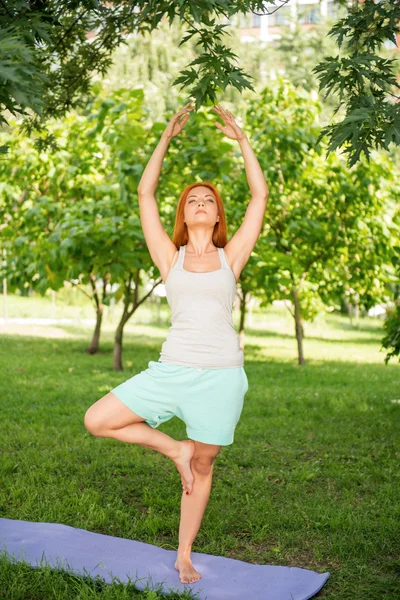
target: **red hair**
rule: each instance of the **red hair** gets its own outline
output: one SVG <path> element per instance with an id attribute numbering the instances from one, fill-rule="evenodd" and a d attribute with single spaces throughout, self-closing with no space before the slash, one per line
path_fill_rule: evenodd
<path id="1" fill-rule="evenodd" d="M 203 186 L 211 189 L 215 196 L 217 204 L 219 219 L 219 221 L 215 224 L 212 236 L 212 241 L 216 247 L 224 247 L 227 243 L 227 235 L 226 222 L 224 208 L 221 197 L 217 189 L 210 182 L 205 181 L 191 184 L 185 188 L 180 197 L 177 208 L 173 233 L 172 240 L 178 250 L 181 245 L 186 245 L 189 240 L 187 225 L 184 222 L 184 208 L 188 196 L 192 189 L 198 186 Z"/>

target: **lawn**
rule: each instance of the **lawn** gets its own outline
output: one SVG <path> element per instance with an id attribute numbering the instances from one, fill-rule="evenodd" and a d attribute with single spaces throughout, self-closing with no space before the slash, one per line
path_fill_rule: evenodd
<path id="1" fill-rule="evenodd" d="M 398 600 L 400 596 L 399 459 L 400 364 L 393 360 L 386 366 L 380 342 L 383 336 L 381 319 L 363 318 L 355 329 L 345 316 L 328 314 L 305 326 L 304 347 L 306 366 L 298 366 L 292 321 L 286 309 L 275 306 L 256 314 L 246 331 L 245 367 L 250 385 L 232 446 L 223 447 L 216 461 L 210 500 L 193 550 L 258 563 L 301 567 L 332 574 L 316 598 L 343 600 Z M 133 539 L 176 550 L 181 492 L 180 478 L 171 460 L 149 449 L 93 436 L 84 428 L 83 418 L 87 408 L 120 382 L 147 368 L 149 360 L 157 360 L 169 325 L 165 318 L 159 326 L 137 318 L 128 325 L 124 339 L 124 372 L 112 371 L 112 345 L 114 320 L 105 321 L 100 353 L 91 357 L 85 353 L 92 329 L 81 322 L 51 326 L 11 324 L 3 326 L 0 338 L 1 365 L 1 459 L 0 516 L 12 519 L 61 523 L 95 532 Z M 166 596 L 136 590 L 134 583 L 110 585 L 47 568 L 35 569 L 24 563 L 12 564 L 3 555 L 0 564 L 0 598 L 28 600 L 110 598 L 191 598 L 191 593 Z M 159 428 L 176 439 L 185 439 L 185 424 L 175 418 Z M 30 298 L 18 299 L 28 307 Z"/>

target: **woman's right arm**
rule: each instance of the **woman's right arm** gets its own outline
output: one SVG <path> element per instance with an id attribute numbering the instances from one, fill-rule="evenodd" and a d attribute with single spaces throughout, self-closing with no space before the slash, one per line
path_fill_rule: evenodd
<path id="1" fill-rule="evenodd" d="M 162 135 L 160 140 L 151 157 L 143 173 L 138 186 L 138 197 L 145 195 L 150 196 L 155 194 L 156 189 L 161 171 L 163 161 L 172 137 L 165 131 Z"/>
<path id="2" fill-rule="evenodd" d="M 166 129 L 163 133 L 160 140 L 151 157 L 143 173 L 138 186 L 138 195 L 154 195 L 158 182 L 164 158 L 170 142 L 172 138 L 179 134 L 189 117 L 190 112 L 194 107 L 190 101 L 184 108 L 173 116 Z M 183 116 L 182 121 L 178 120 Z"/>
<path id="3" fill-rule="evenodd" d="M 165 282 L 171 264 L 176 251 L 176 247 L 164 229 L 159 215 L 157 202 L 155 196 L 155 192 L 161 171 L 163 161 L 171 139 L 180 132 L 189 117 L 189 113 L 192 108 L 187 105 L 172 118 L 153 153 L 142 175 L 138 188 L 139 211 L 142 229 L 151 258 L 159 270 L 162 278 Z M 183 115 L 182 122 L 177 120 Z"/>

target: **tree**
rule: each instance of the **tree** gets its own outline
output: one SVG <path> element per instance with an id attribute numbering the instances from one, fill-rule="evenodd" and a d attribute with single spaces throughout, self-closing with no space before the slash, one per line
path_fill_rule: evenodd
<path id="1" fill-rule="evenodd" d="M 142 232 L 138 211 L 133 209 L 132 199 L 127 197 L 123 181 L 127 171 L 136 172 L 136 185 L 144 166 L 141 162 L 145 154 L 137 152 L 141 145 L 145 150 L 148 133 L 142 124 L 143 90 L 133 90 L 126 93 L 115 93 L 113 98 L 99 98 L 85 115 L 70 114 L 60 121 L 48 121 L 49 131 L 53 137 L 54 147 L 46 152 L 34 148 L 32 141 L 11 138 L 11 160 L 4 160 L 1 165 L 6 194 L 2 194 L 1 210 L 5 225 L 3 232 L 8 260 L 3 269 L 3 276 L 8 278 L 11 289 L 21 288 L 28 283 L 38 292 L 44 294 L 49 287 L 57 291 L 68 280 L 84 293 L 93 304 L 96 312 L 96 327 L 87 352 L 95 353 L 98 349 L 104 307 L 111 299 L 110 283 L 122 285 L 126 279 L 141 281 L 137 273 L 152 271 Z M 130 143 L 131 164 L 127 166 L 116 135 L 111 135 L 104 126 L 104 120 L 111 111 Z M 135 287 L 136 309 L 141 304 Z M 117 300 L 123 296 L 118 290 L 115 295 Z"/>
<path id="2" fill-rule="evenodd" d="M 394 306 L 393 310 L 389 312 L 385 321 L 384 326 L 386 334 L 382 340 L 382 348 L 389 349 L 385 358 L 385 364 L 387 365 L 389 361 L 392 357 L 398 356 L 400 361 L 400 247 L 395 245 L 394 249 L 395 253 L 392 257 L 392 262 L 396 270 L 397 276 L 396 289 L 394 295 Z"/>
<path id="3" fill-rule="evenodd" d="M 103 307 L 107 302 L 107 294 L 110 275 L 109 267 L 105 267 L 102 274 L 94 272 L 93 255 L 97 212 L 93 206 L 107 186 L 101 180 L 104 175 L 97 166 L 100 160 L 95 156 L 100 148 L 80 135 L 76 117 L 70 115 L 56 125 L 49 120 L 48 127 L 60 145 L 60 150 L 50 152 L 38 151 L 28 139 L 20 140 L 16 135 L 7 139 L 10 145 L 9 160 L 1 161 L 0 168 L 3 184 L 0 206 L 0 212 L 3 218 L 3 243 L 8 258 L 2 270 L 12 290 L 22 290 L 26 286 L 44 295 L 48 289 L 59 290 L 67 280 L 87 296 L 96 308 L 96 327 L 88 352 L 93 354 L 98 348 Z M 89 218 L 90 214 L 91 239 L 80 235 Z M 95 248 L 97 261 L 105 245 Z M 85 283 L 90 283 L 91 293 L 87 291 Z M 103 285 L 99 288 L 99 275 Z M 82 214 L 76 215 L 78 207 Z"/>
<path id="4" fill-rule="evenodd" d="M 231 86 L 240 91 L 247 89 L 255 91 L 246 73 L 234 63 L 236 56 L 222 41 L 233 15 L 266 12 L 263 0 L 236 0 L 232 2 L 205 0 L 201 3 L 178 0 L 173 1 L 143 0 L 100 3 L 96 0 L 86 0 L 77 4 L 64 0 L 37 1 L 11 0 L 0 5 L 0 21 L 2 28 L 0 39 L 0 106 L 14 114 L 25 114 L 25 131 L 40 130 L 49 144 L 52 140 L 45 135 L 43 119 L 60 116 L 70 109 L 82 106 L 90 92 L 91 75 L 95 72 L 105 75 L 111 64 L 113 52 L 130 33 L 152 32 L 165 17 L 171 24 L 175 18 L 186 23 L 188 28 L 181 45 L 196 36 L 202 51 L 174 81 L 173 85 L 181 84 L 196 101 L 197 108 L 217 101 L 217 93 Z M 343 122 L 331 125 L 321 133 L 331 136 L 330 152 L 337 147 L 347 148 L 350 166 L 358 161 L 362 151 L 368 159 L 370 148 L 388 148 L 389 143 L 400 144 L 399 106 L 390 102 L 391 90 L 399 87 L 393 73 L 394 61 L 381 59 L 375 52 L 387 40 L 395 41 L 395 34 L 399 29 L 400 6 L 393 0 L 375 4 L 374 0 L 366 0 L 362 3 L 355 2 L 348 16 L 338 22 L 330 33 L 337 36 L 339 46 L 347 36 L 349 57 L 332 57 L 315 67 L 321 78 L 321 89 L 328 87 L 328 92 L 339 90 L 341 102 L 346 95 L 346 116 Z M 347 0 L 338 0 L 346 7 Z M 25 113 L 30 108 L 34 114 Z"/>
<path id="5" fill-rule="evenodd" d="M 26 0 L 12 0 L 0 6 L 0 18 L 3 32 L 0 41 L 1 53 L 4 57 L 0 65 L 0 104 L 14 114 L 23 114 L 25 108 L 29 107 L 40 117 L 59 117 L 72 108 L 81 107 L 89 91 L 92 72 L 106 73 L 112 61 L 112 53 L 124 40 L 129 33 L 151 31 L 157 27 L 162 18 L 185 20 L 193 28 L 195 22 L 204 23 L 205 27 L 188 34 L 185 41 L 199 32 L 204 51 L 202 62 L 205 71 L 214 70 L 213 76 L 205 74 L 204 79 L 191 89 L 200 106 L 209 97 L 216 99 L 214 91 L 217 85 L 232 85 L 240 89 L 251 86 L 241 70 L 230 62 L 234 55 L 220 40 L 225 25 L 219 25 L 210 16 L 214 11 L 214 2 L 206 2 L 202 8 L 191 2 L 158 2 L 141 0 L 137 1 L 100 3 L 94 0 L 71 4 L 68 0 L 52 0 L 48 2 L 30 2 Z M 215 14 L 228 17 L 239 10 L 246 10 L 242 2 L 222 4 L 216 7 Z M 42 128 L 41 120 L 34 117 L 24 121 L 28 130 Z M 251 6 L 261 8 L 262 2 L 253 0 Z"/>
<path id="6" fill-rule="evenodd" d="M 291 300 L 299 364 L 304 364 L 304 322 L 312 319 L 325 306 L 335 307 L 338 296 L 347 284 L 360 293 L 360 304 L 368 308 L 387 297 L 386 284 L 394 274 L 390 266 L 391 250 L 400 231 L 394 222 L 395 209 L 399 202 L 399 179 L 386 155 L 375 153 L 373 162 L 362 160 L 349 172 L 342 157 L 333 152 L 326 160 L 324 154 L 326 147 L 321 143 L 317 144 L 319 105 L 307 92 L 296 90 L 288 81 L 279 81 L 263 90 L 257 102 L 249 102 L 244 129 L 256 132 L 255 150 L 270 187 L 265 226 L 243 274 L 241 285 L 243 306 L 249 293 L 262 299 L 261 306 L 265 306 L 275 299 Z M 245 194 L 245 183 L 243 177 L 237 176 L 232 194 L 239 198 Z"/>
<path id="7" fill-rule="evenodd" d="M 400 146 L 400 108 L 398 91 L 400 87 L 395 75 L 395 60 L 383 58 L 377 54 L 385 40 L 390 40 L 397 46 L 396 34 L 400 31 L 400 4 L 395 0 L 377 2 L 373 0 L 365 0 L 360 3 L 356 0 L 350 10 L 348 15 L 337 22 L 328 35 L 336 36 L 339 49 L 344 44 L 345 56 L 328 57 L 313 69 L 320 79 L 320 90 L 327 89 L 325 98 L 332 92 L 338 93 L 340 101 L 336 111 L 344 104 L 346 112 L 342 121 L 321 129 L 318 142 L 326 135 L 329 140 L 328 154 L 337 148 L 344 148 L 344 152 L 349 154 L 348 165 L 352 166 L 359 160 L 362 151 L 369 160 L 370 149 L 388 149 L 391 142 Z"/>

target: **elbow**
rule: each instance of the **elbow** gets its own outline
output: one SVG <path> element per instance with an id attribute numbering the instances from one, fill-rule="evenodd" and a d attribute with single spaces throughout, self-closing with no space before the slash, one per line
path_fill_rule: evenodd
<path id="1" fill-rule="evenodd" d="M 269 193 L 269 188 L 267 187 L 263 189 L 259 189 L 257 194 L 255 194 L 257 197 L 266 202 L 268 201 Z"/>
<path id="2" fill-rule="evenodd" d="M 269 195 L 269 190 L 260 195 L 261 200 L 265 202 L 265 204 L 267 204 Z"/>
<path id="3" fill-rule="evenodd" d="M 137 191 L 138 199 L 139 199 L 150 196 L 154 196 L 154 191 L 142 189 L 138 189 Z"/>

